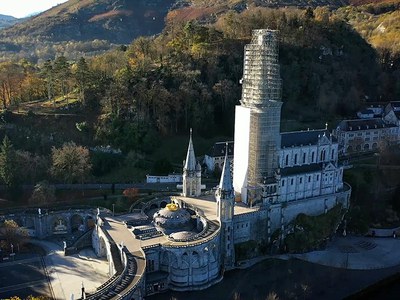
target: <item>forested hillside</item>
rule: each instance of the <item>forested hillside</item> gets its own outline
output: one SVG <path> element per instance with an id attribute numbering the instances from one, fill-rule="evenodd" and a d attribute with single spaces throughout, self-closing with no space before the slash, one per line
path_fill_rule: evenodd
<path id="1" fill-rule="evenodd" d="M 19 20 L 11 16 L 5 15 L 1 15 L 0 13 L 0 30 L 4 28 L 6 28 L 11 26 L 17 23 Z"/>
<path id="2" fill-rule="evenodd" d="M 156 37 L 142 37 L 135 40 L 129 47 L 116 50 L 85 60 L 69 61 L 63 56 L 41 65 L 33 65 L 25 61 L 18 63 L 5 63 L 1 64 L 0 98 L 5 108 L 17 107 L 23 102 L 39 99 L 76 98 L 78 107 L 74 112 L 84 115 L 95 115 L 98 121 L 84 125 L 91 132 L 96 132 L 94 143 L 109 144 L 128 152 L 133 149 L 138 151 L 151 152 L 159 135 L 172 135 L 186 132 L 192 126 L 197 133 L 207 137 L 222 134 L 231 135 L 233 130 L 234 106 L 239 101 L 241 88 L 239 84 L 242 73 L 243 46 L 249 41 L 252 29 L 259 28 L 280 29 L 280 58 L 283 82 L 284 117 L 304 122 L 319 120 L 323 123 L 328 120 L 351 115 L 357 110 L 366 98 L 373 99 L 383 97 L 389 100 L 399 96 L 397 91 L 384 89 L 377 78 L 393 76 L 384 72 L 378 62 L 377 53 L 347 24 L 333 17 L 327 9 L 306 10 L 253 8 L 239 13 L 232 12 L 222 16 L 213 26 L 203 26 L 195 22 L 169 23 L 163 33 Z"/>
<path id="3" fill-rule="evenodd" d="M 283 131 L 322 127 L 327 121 L 330 128 L 337 124 L 337 120 L 354 116 L 355 111 L 368 101 L 400 99 L 400 85 L 399 61 L 394 48 L 374 48 L 350 25 L 341 19 L 340 12 L 323 7 L 305 9 L 252 7 L 241 11 L 228 11 L 217 16 L 211 25 L 200 20 L 188 21 L 170 14 L 163 32 L 149 37 L 139 37 L 127 46 L 120 45 L 113 50 L 90 57 L 67 58 L 65 51 L 56 52 L 58 57 L 37 63 L 28 59 L 0 62 L 0 102 L 3 108 L 0 118 L 0 137 L 8 136 L 0 147 L 0 155 L 8 152 L 15 162 L 6 170 L 13 170 L 13 178 L 0 177 L 3 183 L 14 180 L 13 184 L 24 182 L 34 183 L 47 178 L 54 182 L 81 182 L 86 181 L 113 182 L 143 180 L 145 173 L 164 174 L 174 170 L 179 171 L 187 142 L 189 127 L 194 129 L 196 139 L 206 140 L 201 155 L 220 135 L 227 139 L 233 135 L 234 108 L 241 98 L 240 80 L 243 72 L 243 47 L 250 39 L 252 30 L 258 28 L 278 29 L 280 33 L 280 61 L 283 84 Z M 62 153 L 69 149 L 85 155 L 86 173 L 70 178 L 60 176 L 69 172 L 56 172 L 54 153 Z M 201 145 L 195 140 L 197 150 Z M 118 176 L 109 177 L 114 171 Z"/>

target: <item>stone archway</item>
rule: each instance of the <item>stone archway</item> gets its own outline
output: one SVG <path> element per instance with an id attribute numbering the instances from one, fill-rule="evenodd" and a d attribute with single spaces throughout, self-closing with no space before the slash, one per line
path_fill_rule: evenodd
<path id="1" fill-rule="evenodd" d="M 85 230 L 84 220 L 82 216 L 78 214 L 75 214 L 71 216 L 70 220 L 71 228 L 71 232 L 74 233 L 80 231 L 82 231 L 81 232 Z"/>

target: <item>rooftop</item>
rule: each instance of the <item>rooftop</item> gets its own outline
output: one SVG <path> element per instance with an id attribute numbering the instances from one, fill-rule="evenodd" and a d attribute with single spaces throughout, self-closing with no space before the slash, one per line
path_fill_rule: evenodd
<path id="1" fill-rule="evenodd" d="M 366 119 L 348 120 L 344 120 L 340 122 L 338 126 L 341 130 L 346 131 L 353 131 L 374 129 L 378 129 L 390 127 L 395 127 L 395 125 L 391 124 L 385 124 L 383 120 L 379 118 L 376 118 L 372 119 Z"/>
<path id="2" fill-rule="evenodd" d="M 319 129 L 321 130 L 316 130 L 300 131 L 281 133 L 281 147 L 288 147 L 306 145 L 310 145 L 308 144 L 314 145 L 318 143 L 319 137 L 323 136 L 324 135 L 330 138 L 332 136 L 332 140 L 336 142 L 336 138 L 333 137 L 329 131 L 325 129 Z"/>
<path id="3" fill-rule="evenodd" d="M 284 176 L 288 176 L 298 174 L 308 173 L 317 172 L 322 170 L 323 166 L 322 164 L 318 163 L 319 164 L 314 164 L 298 166 L 282 168 L 281 171 L 281 175 Z"/>
<path id="4" fill-rule="evenodd" d="M 233 156 L 234 150 L 234 143 L 233 141 L 229 141 L 227 142 L 218 142 L 213 145 L 208 152 L 207 155 L 213 157 L 220 157 L 225 156 L 226 143 L 228 143 L 228 156 Z"/>

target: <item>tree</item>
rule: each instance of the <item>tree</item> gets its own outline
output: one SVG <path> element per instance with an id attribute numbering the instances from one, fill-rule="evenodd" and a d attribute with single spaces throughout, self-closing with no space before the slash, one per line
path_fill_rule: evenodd
<path id="1" fill-rule="evenodd" d="M 14 247 L 19 246 L 26 242 L 28 235 L 26 231 L 22 228 L 20 228 L 18 224 L 13 220 L 6 220 L 1 224 L 0 225 L 0 235 L 3 239 L 2 238 L 1 248 L 3 249 L 7 249 L 13 251 Z"/>
<path id="2" fill-rule="evenodd" d="M 51 100 L 54 96 L 54 71 L 53 64 L 51 60 L 47 60 L 44 64 L 42 69 L 42 73 L 45 79 L 47 86 L 47 94 L 48 100 Z M 53 102 L 53 105 L 55 105 L 55 102 Z"/>
<path id="3" fill-rule="evenodd" d="M 5 136 L 3 140 L 2 144 L 0 147 L 0 176 L 3 181 L 6 185 L 7 187 L 11 187 L 15 182 L 15 171 L 16 167 L 15 152 L 11 143 L 11 142 L 7 136 Z"/>
<path id="4" fill-rule="evenodd" d="M 16 153 L 16 165 L 17 175 L 21 182 L 34 184 L 39 180 L 46 178 L 48 176 L 49 162 L 48 157 L 42 156 L 28 152 L 29 151 L 16 150 L 15 155 Z"/>
<path id="5" fill-rule="evenodd" d="M 68 99 L 66 96 L 68 89 L 68 79 L 70 78 L 71 74 L 70 64 L 68 62 L 65 56 L 58 56 L 54 62 L 54 66 L 53 67 L 56 81 L 58 84 L 64 99 L 66 99 L 68 105 Z"/>
<path id="6" fill-rule="evenodd" d="M 56 177 L 61 179 L 65 182 L 69 183 L 78 182 L 83 182 L 90 173 L 92 165 L 90 163 L 89 151 L 86 147 L 78 146 L 72 142 L 63 144 L 62 148 L 52 148 L 52 164 L 51 173 Z"/>
<path id="7" fill-rule="evenodd" d="M 81 57 L 78 62 L 74 65 L 73 72 L 74 77 L 77 84 L 77 89 L 78 87 L 80 101 L 85 105 L 86 105 L 85 100 L 85 91 L 87 90 L 91 75 L 90 72 L 88 65 L 85 59 L 86 58 Z"/>
<path id="8" fill-rule="evenodd" d="M 139 197 L 139 190 L 136 188 L 128 188 L 123 191 L 123 195 L 127 198 L 132 206 L 138 201 Z"/>
<path id="9" fill-rule="evenodd" d="M 33 192 L 30 199 L 29 198 L 29 202 L 35 205 L 49 204 L 50 203 L 54 202 L 55 198 L 55 190 L 54 186 L 51 186 L 48 181 L 41 181 L 35 185 Z"/>
<path id="10" fill-rule="evenodd" d="M 3 104 L 3 108 L 6 108 L 15 101 L 18 93 L 21 82 L 23 78 L 23 72 L 22 67 L 14 63 L 9 62 L 5 62 L 0 64 L 0 98 Z"/>

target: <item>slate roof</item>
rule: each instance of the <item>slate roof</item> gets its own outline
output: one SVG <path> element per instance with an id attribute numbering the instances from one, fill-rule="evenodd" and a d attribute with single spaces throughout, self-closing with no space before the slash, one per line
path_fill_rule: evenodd
<path id="1" fill-rule="evenodd" d="M 372 114 L 373 116 L 374 112 L 372 109 L 364 109 L 359 112 L 362 114 Z"/>
<path id="2" fill-rule="evenodd" d="M 340 122 L 338 126 L 341 130 L 346 131 L 355 131 L 373 129 L 378 129 L 391 127 L 395 127 L 395 125 L 391 124 L 385 124 L 383 120 L 378 118 L 373 118 L 375 119 L 370 119 L 348 120 L 344 120 Z"/>
<path id="3" fill-rule="evenodd" d="M 317 172 L 322 170 L 323 166 L 321 163 L 316 163 L 318 164 L 314 164 L 298 166 L 282 168 L 280 171 L 281 175 L 284 176 L 289 176 L 298 174 L 309 173 Z"/>
<path id="4" fill-rule="evenodd" d="M 395 102 L 390 102 L 392 106 L 393 107 L 400 108 L 400 101 L 393 101 Z"/>
<path id="5" fill-rule="evenodd" d="M 218 157 L 225 156 L 226 142 L 216 142 L 210 149 L 207 155 L 211 157 Z M 233 156 L 234 150 L 234 142 L 232 141 L 228 141 L 228 156 Z"/>
<path id="6" fill-rule="evenodd" d="M 331 134 L 328 130 L 323 129 L 321 130 L 299 131 L 293 132 L 281 133 L 281 147 L 288 147 L 306 145 L 312 144 L 313 145 L 317 144 L 319 136 L 323 136 L 324 134 L 328 137 L 330 138 Z M 336 138 L 332 136 L 332 140 L 336 142 Z"/>

